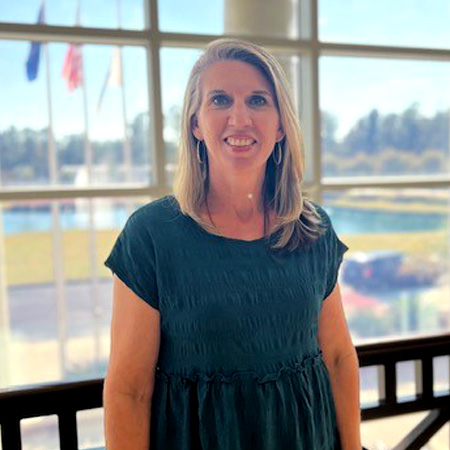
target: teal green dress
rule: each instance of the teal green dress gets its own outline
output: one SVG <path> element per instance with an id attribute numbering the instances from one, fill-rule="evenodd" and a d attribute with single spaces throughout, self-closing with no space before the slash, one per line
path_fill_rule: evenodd
<path id="1" fill-rule="evenodd" d="M 151 410 L 150 450 L 331 450 L 340 449 L 335 409 L 329 376 L 317 339 L 318 321 L 323 301 L 331 292 L 337 280 L 339 267 L 348 248 L 337 236 L 324 209 L 312 202 L 328 226 L 326 233 L 310 246 L 285 255 L 273 254 L 263 238 L 250 241 L 224 237 L 209 233 L 190 217 L 182 214 L 174 196 L 168 195 L 139 208 L 129 218 L 104 264 L 144 301 L 160 312 L 161 338 Z"/>

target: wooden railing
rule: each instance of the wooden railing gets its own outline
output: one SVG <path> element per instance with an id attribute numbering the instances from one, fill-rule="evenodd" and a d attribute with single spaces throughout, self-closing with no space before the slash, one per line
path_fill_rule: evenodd
<path id="1" fill-rule="evenodd" d="M 433 358 L 450 355 L 450 333 L 441 335 L 399 340 L 395 340 L 361 345 L 357 347 L 359 362 L 360 367 L 376 366 L 378 377 L 378 403 L 373 406 L 362 406 L 361 411 L 363 421 L 389 417 L 420 411 L 429 411 L 431 412 L 391 450 L 418 450 L 424 446 L 438 430 L 450 420 L 450 392 L 434 392 Z M 397 376 L 396 363 L 412 361 L 415 369 L 415 395 L 410 399 L 403 399 L 398 395 L 399 387 Z"/>
<path id="2" fill-rule="evenodd" d="M 392 450 L 420 450 L 444 424 L 450 421 L 450 393 L 435 393 L 433 386 L 433 358 L 450 355 L 450 334 L 436 336 L 422 337 L 413 339 L 389 341 L 357 346 L 360 367 L 377 366 L 379 399 L 375 406 L 362 405 L 361 416 L 363 421 L 389 417 L 413 412 L 430 411 L 426 418 L 402 439 Z M 20 423 L 22 419 L 56 414 L 59 420 L 60 450 L 78 450 L 78 445 L 76 415 L 77 411 L 102 407 L 103 378 L 89 381 L 67 383 L 49 384 L 24 389 L 0 391 L 0 423 L 2 432 L 1 437 L 3 450 L 20 450 L 22 446 L 21 442 Z M 398 389 L 396 363 L 414 360 L 415 368 L 416 394 L 414 398 L 405 401 L 397 395 Z"/>
<path id="3" fill-rule="evenodd" d="M 22 444 L 20 429 L 20 422 L 23 419 L 51 415 L 57 415 L 61 450 L 78 450 L 78 440 L 76 415 L 77 411 L 86 410 L 102 407 L 102 401 L 103 379 L 78 382 L 49 384 L 17 390 L 0 391 L 0 417 L 2 450 L 21 450 Z"/>

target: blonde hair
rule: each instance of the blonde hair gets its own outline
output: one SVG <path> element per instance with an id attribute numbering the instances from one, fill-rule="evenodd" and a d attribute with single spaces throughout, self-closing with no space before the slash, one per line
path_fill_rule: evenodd
<path id="1" fill-rule="evenodd" d="M 292 251 L 299 247 L 307 246 L 316 240 L 322 233 L 319 227 L 322 218 L 315 207 L 302 192 L 302 185 L 305 169 L 303 143 L 303 137 L 288 82 L 282 68 L 275 58 L 263 48 L 252 43 L 238 39 L 222 38 L 210 42 L 191 70 L 185 93 L 181 122 L 180 138 L 178 148 L 178 165 L 173 184 L 173 192 L 178 202 L 181 212 L 188 215 L 208 230 L 213 230 L 212 226 L 201 219 L 199 212 L 205 201 L 208 190 L 208 173 L 209 169 L 206 150 L 204 154 L 204 162 L 200 164 L 197 158 L 197 140 L 192 132 L 195 118 L 201 104 L 201 89 L 200 78 L 205 69 L 219 61 L 229 60 L 245 62 L 256 68 L 268 82 L 273 92 L 281 123 L 285 136 L 280 142 L 282 153 L 282 162 L 277 166 L 270 156 L 267 161 L 262 194 L 265 208 L 271 207 L 276 213 L 277 218 L 274 230 L 279 232 L 279 237 L 271 248 Z"/>

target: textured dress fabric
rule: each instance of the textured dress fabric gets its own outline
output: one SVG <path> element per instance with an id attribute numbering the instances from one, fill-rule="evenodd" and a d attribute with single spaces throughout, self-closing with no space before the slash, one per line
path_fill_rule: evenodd
<path id="1" fill-rule="evenodd" d="M 188 215 L 182 215 L 175 196 L 169 195 L 140 207 L 128 218 L 105 263 L 137 296 L 160 312 L 161 338 L 151 407 L 150 450 L 340 450 L 335 408 L 328 371 L 317 340 L 318 322 L 323 302 L 336 285 L 340 265 L 348 248 L 337 236 L 328 215 L 322 207 L 312 202 L 328 227 L 326 233 L 308 247 L 280 255 L 270 250 L 265 238 L 248 241 L 215 235 L 204 229 Z"/>

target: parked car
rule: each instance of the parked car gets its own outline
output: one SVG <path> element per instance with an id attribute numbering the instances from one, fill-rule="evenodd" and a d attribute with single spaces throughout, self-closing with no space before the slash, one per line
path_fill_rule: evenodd
<path id="1" fill-rule="evenodd" d="M 387 250 L 368 253 L 359 252 L 346 258 L 342 271 L 342 282 L 353 287 L 359 291 L 372 293 L 395 289 L 406 289 L 414 287 L 422 287 L 429 286 L 434 284 L 439 271 L 427 269 L 423 263 L 416 267 L 412 264 L 405 253 L 398 251 L 391 251 Z"/>

